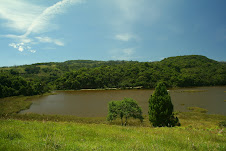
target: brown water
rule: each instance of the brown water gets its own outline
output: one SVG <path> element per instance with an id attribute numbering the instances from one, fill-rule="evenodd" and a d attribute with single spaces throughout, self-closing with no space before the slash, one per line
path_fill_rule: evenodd
<path id="1" fill-rule="evenodd" d="M 52 114 L 71 115 L 75 115 L 81 117 L 103 117 L 107 115 L 108 109 L 108 102 L 114 100 L 121 100 L 126 97 L 128 98 L 132 98 L 137 101 L 142 108 L 144 114 L 148 114 L 148 100 L 150 96 L 153 92 L 153 90 L 83 90 L 79 91 L 58 91 L 58 94 L 54 95 L 47 96 L 41 97 L 37 99 L 31 100 L 34 102 L 28 110 L 21 111 L 21 113 L 27 113 L 29 112 L 41 114 Z M 186 107 L 191 107 L 195 106 L 207 109 L 209 114 L 221 114 L 226 115 L 226 102 L 223 101 L 226 100 L 226 87 L 199 87 L 197 88 L 193 88 L 173 89 L 169 91 L 171 96 L 172 102 L 174 105 L 174 110 L 179 111 L 188 111 Z M 197 92 L 188 92 L 191 90 L 199 91 Z"/>

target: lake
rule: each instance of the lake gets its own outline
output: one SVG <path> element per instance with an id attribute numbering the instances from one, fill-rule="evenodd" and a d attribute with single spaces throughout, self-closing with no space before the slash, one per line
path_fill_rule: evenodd
<path id="1" fill-rule="evenodd" d="M 37 99 L 32 100 L 33 103 L 29 109 L 21 111 L 20 114 L 27 113 L 50 114 L 73 115 L 80 117 L 103 117 L 107 115 L 108 109 L 108 102 L 114 100 L 121 100 L 126 97 L 131 98 L 137 101 L 142 108 L 144 114 L 148 114 L 148 100 L 150 96 L 155 90 L 144 90 L 91 90 L 69 91 L 57 91 L 57 94 L 55 95 L 44 96 Z M 187 88 L 173 89 L 169 90 L 174 108 L 175 111 L 188 111 L 186 107 L 199 107 L 204 108 L 208 110 L 208 114 L 219 114 L 226 115 L 226 102 L 223 100 L 226 100 L 226 87 L 198 87 L 194 88 Z"/>

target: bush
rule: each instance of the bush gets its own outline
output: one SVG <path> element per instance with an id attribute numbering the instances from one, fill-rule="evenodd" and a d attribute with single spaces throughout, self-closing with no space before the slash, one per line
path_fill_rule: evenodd
<path id="1" fill-rule="evenodd" d="M 167 91 L 165 84 L 162 82 L 160 82 L 155 89 L 154 93 L 151 96 L 149 100 L 149 120 L 152 124 L 154 126 L 160 126 L 158 127 L 166 126 L 170 127 L 175 126 L 179 126 L 179 120 L 176 116 L 176 119 L 173 114 L 173 105 L 171 101 L 171 98 Z"/>
<path id="2" fill-rule="evenodd" d="M 142 110 L 137 103 L 137 102 L 132 99 L 128 98 L 124 98 L 124 100 L 120 101 L 113 101 L 109 102 L 108 107 L 109 111 L 108 112 L 107 120 L 110 121 L 115 120 L 118 116 L 121 120 L 121 124 L 126 126 L 127 122 L 127 120 L 131 117 L 135 119 L 139 118 L 138 119 L 142 122 L 143 122 Z M 125 118 L 125 122 L 123 122 L 123 118 Z"/>
<path id="3" fill-rule="evenodd" d="M 221 127 L 226 127 L 226 120 L 219 122 L 218 126 L 219 125 Z"/>

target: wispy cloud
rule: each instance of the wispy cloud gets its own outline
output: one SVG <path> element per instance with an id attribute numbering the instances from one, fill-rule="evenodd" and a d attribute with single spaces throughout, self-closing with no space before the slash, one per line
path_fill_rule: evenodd
<path id="1" fill-rule="evenodd" d="M 21 35 L 12 34 L 4 35 L 4 37 L 10 38 L 15 40 L 16 42 L 9 44 L 9 46 L 10 46 L 17 49 L 21 52 L 28 49 L 23 46 L 25 45 L 30 47 L 29 51 L 35 53 L 33 52 L 37 52 L 31 48 L 31 45 L 34 45 L 40 43 L 38 42 L 47 43 L 52 43 L 59 46 L 64 46 L 64 44 L 61 40 L 51 38 L 47 36 L 43 37 L 40 36 L 32 37 L 31 34 L 32 33 L 36 35 L 47 32 L 51 29 L 50 24 L 52 28 L 52 23 L 50 21 L 54 18 L 59 14 L 61 14 L 65 12 L 66 8 L 75 4 L 83 2 L 83 0 L 64 0 L 60 1 L 49 7 L 46 7 L 33 4 L 30 2 L 22 0 L 21 1 L 15 0 L 1 0 L 0 11 L 0 19 L 8 20 L 2 25 L 7 28 L 12 29 L 18 33 L 25 33 Z"/>
<path id="2" fill-rule="evenodd" d="M 37 28 L 42 27 L 42 30 L 46 29 L 46 27 L 49 27 L 49 21 L 53 18 L 58 14 L 64 13 L 67 7 L 77 3 L 80 3 L 84 0 L 62 0 L 51 6 L 45 9 L 38 17 L 34 19 L 32 23 L 29 27 L 24 35 L 24 36 L 28 36 L 31 32 L 36 31 Z"/>
<path id="3" fill-rule="evenodd" d="M 59 46 L 64 46 L 64 43 L 61 41 L 57 39 L 53 39 L 49 37 L 34 37 L 38 40 L 40 41 L 38 42 L 47 43 L 53 43 Z"/>
<path id="4" fill-rule="evenodd" d="M 17 32 L 25 32 L 32 23 L 35 17 L 36 18 L 37 18 L 41 12 L 45 9 L 45 7 L 32 4 L 28 2 L 15 0 L 1 0 L 0 11 L 0 18 L 6 20 L 8 20 L 1 25 L 7 28 L 9 28 Z"/>
<path id="5" fill-rule="evenodd" d="M 142 7 L 143 3 L 143 0 L 138 1 L 136 0 L 116 0 L 114 1 L 116 5 L 120 9 L 122 16 L 123 17 L 125 21 L 134 21 L 139 17 L 140 7 Z"/>
<path id="6" fill-rule="evenodd" d="M 161 17 L 162 8 L 166 3 L 170 3 L 168 1 L 162 0 L 154 1 L 156 0 L 115 0 L 111 1 L 107 1 L 103 4 L 108 8 L 109 12 L 109 19 L 108 21 L 111 26 L 112 30 L 116 32 L 118 34 L 117 37 L 118 40 L 126 41 L 130 39 L 129 35 L 122 34 L 124 33 L 128 33 L 131 35 L 135 35 L 139 37 L 139 35 L 134 31 L 137 31 L 137 25 L 141 23 L 145 25 L 145 26 L 153 24 L 155 21 Z M 115 34 L 114 37 L 112 38 L 115 38 Z M 143 39 L 138 39 L 141 40 Z"/>
<path id="7" fill-rule="evenodd" d="M 118 40 L 127 42 L 128 41 L 132 40 L 133 39 L 137 39 L 137 37 L 136 36 L 131 34 L 126 33 L 124 34 L 119 34 L 115 35 L 115 39 Z"/>
<path id="8" fill-rule="evenodd" d="M 141 18 L 145 5 L 145 0 L 138 0 L 140 1 L 134 0 L 114 0 L 112 4 L 111 3 L 111 8 L 113 5 L 117 11 L 113 16 L 111 19 L 111 23 L 115 29 L 116 30 L 121 33 L 124 32 L 128 32 L 133 33 L 134 24 Z"/>

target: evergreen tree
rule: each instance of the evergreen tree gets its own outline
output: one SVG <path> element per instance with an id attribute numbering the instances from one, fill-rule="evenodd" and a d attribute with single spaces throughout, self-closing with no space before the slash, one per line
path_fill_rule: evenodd
<path id="1" fill-rule="evenodd" d="M 162 82 L 160 82 L 155 89 L 155 90 L 152 96 L 150 97 L 149 102 L 149 121 L 151 122 L 153 126 L 160 126 L 158 127 L 165 126 L 172 126 L 179 125 L 179 122 L 177 117 L 175 118 L 173 114 L 173 105 L 171 101 L 171 98 L 167 91 L 165 84 Z"/>

